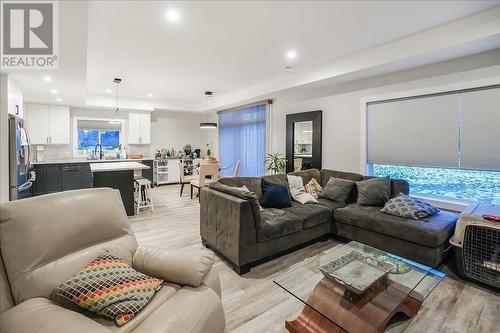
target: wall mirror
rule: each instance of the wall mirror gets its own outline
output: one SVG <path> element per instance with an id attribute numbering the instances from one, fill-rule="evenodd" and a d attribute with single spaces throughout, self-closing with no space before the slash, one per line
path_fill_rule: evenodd
<path id="1" fill-rule="evenodd" d="M 288 114 L 286 118 L 286 148 L 287 168 L 287 172 L 304 170 L 314 168 L 321 169 L 322 153 L 322 111 L 312 111 L 302 113 Z"/>

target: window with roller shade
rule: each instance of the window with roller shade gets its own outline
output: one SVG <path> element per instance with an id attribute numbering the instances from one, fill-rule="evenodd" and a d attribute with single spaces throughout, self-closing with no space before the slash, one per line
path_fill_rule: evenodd
<path id="1" fill-rule="evenodd" d="M 261 104 L 234 110 L 223 111 L 218 114 L 219 118 L 219 156 L 221 167 L 221 176 L 228 176 L 232 175 L 236 163 L 239 159 L 240 165 L 239 176 L 261 176 L 265 174 L 266 134 L 266 111 L 269 104 Z"/>
<path id="2" fill-rule="evenodd" d="M 500 86 L 481 88 L 426 96 L 369 103 L 367 107 L 367 154 L 368 170 L 372 175 L 407 179 L 410 183 L 410 191 L 414 193 L 493 203 L 500 203 Z"/>

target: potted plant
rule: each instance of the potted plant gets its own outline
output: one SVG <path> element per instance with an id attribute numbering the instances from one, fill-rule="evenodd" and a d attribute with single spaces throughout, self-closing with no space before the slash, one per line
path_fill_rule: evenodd
<path id="1" fill-rule="evenodd" d="M 287 161 L 284 155 L 280 153 L 268 153 L 265 160 L 265 164 L 267 165 L 267 171 L 268 171 L 272 174 L 274 174 L 285 173 Z"/>

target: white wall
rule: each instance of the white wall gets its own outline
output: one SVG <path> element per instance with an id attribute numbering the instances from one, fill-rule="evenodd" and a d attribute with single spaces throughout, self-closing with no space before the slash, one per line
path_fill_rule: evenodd
<path id="1" fill-rule="evenodd" d="M 173 148 L 177 151 L 182 150 L 183 145 L 191 144 L 193 149 L 200 148 L 203 154 L 206 152 L 206 144 L 208 141 L 208 133 L 212 130 L 204 129 L 200 129 L 200 122 L 206 121 L 206 115 L 198 113 L 156 111 L 152 113 L 151 124 L 151 141 L 150 150 L 152 155 L 159 149 L 165 148 L 169 149 Z"/>
<path id="2" fill-rule="evenodd" d="M 322 164 L 323 168 L 365 173 L 363 157 L 365 153 L 365 136 L 361 108 L 361 101 L 373 96 L 377 96 L 404 95 L 408 93 L 421 91 L 426 93 L 433 90 L 444 91 L 462 88 L 483 80 L 500 84 L 500 66 L 497 65 L 463 72 L 404 82 L 404 78 L 399 74 L 387 75 L 383 77 L 358 82 L 349 84 L 350 88 L 346 90 L 345 86 L 338 86 L 331 89 L 322 89 L 326 96 L 317 98 L 307 98 L 307 94 L 301 96 L 299 100 L 286 97 L 275 99 L 273 106 L 272 133 L 272 151 L 285 153 L 286 143 L 286 114 L 318 110 L 323 110 L 323 159 Z M 397 84 L 393 84 L 394 78 L 399 75 Z M 309 94 L 315 96 L 318 92 L 312 90 Z M 364 87 L 355 91 L 356 86 Z M 349 92 L 343 92 L 347 90 L 354 90 Z"/>

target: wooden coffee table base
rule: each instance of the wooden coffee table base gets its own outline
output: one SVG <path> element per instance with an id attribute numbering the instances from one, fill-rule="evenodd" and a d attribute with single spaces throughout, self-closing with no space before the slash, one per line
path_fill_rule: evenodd
<path id="1" fill-rule="evenodd" d="M 400 312 L 411 318 L 417 313 L 423 303 L 423 297 L 418 293 L 412 290 L 409 295 L 407 287 L 390 280 L 385 283 L 378 282 L 368 291 L 360 296 L 349 291 L 327 278 L 323 278 L 315 288 L 307 303 L 300 315 L 294 320 L 285 322 L 286 329 L 292 333 L 324 333 L 328 332 L 337 333 L 360 333 L 383 332 L 389 321 L 395 314 Z"/>

